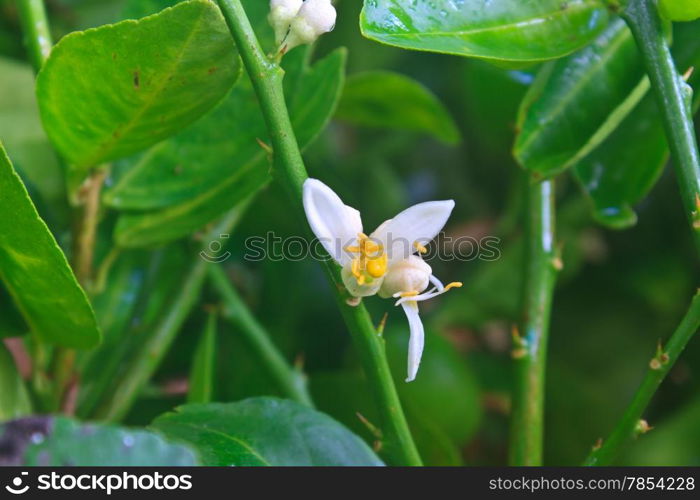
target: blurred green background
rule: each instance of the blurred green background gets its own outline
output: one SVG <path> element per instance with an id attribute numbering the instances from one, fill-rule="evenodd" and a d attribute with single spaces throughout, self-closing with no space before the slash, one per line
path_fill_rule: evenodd
<path id="1" fill-rule="evenodd" d="M 522 259 L 520 250 L 521 174 L 511 155 L 516 110 L 535 69 L 505 70 L 479 61 L 392 49 L 361 38 L 358 27 L 359 1 L 337 1 L 338 21 L 335 31 L 321 40 L 315 54 L 319 57 L 342 45 L 349 49 L 348 74 L 385 68 L 410 76 L 432 90 L 449 110 L 461 133 L 461 141 L 453 147 L 418 133 L 353 127 L 336 120 L 305 154 L 309 173 L 334 187 L 347 204 L 360 208 L 367 227 L 374 227 L 412 203 L 453 197 L 458 205 L 445 231 L 452 236 L 499 236 L 502 255 L 498 261 L 431 262 L 437 276 L 449 281 L 462 280 L 466 286 L 426 305 L 423 312 L 427 333 L 425 356 L 417 381 L 408 385 L 403 382 L 408 329 L 401 311 L 374 297 L 366 301 L 376 321 L 389 312 L 385 334 L 394 373 L 424 460 L 429 464 L 504 464 L 506 460 L 510 384 L 510 327 L 517 318 Z M 563 248 L 564 269 L 555 292 L 547 382 L 545 464 L 578 464 L 598 438 L 606 435 L 631 398 L 660 339 L 668 338 L 685 310 L 698 281 L 698 268 L 674 177 L 668 169 L 651 193 L 637 208 L 639 219 L 634 228 L 617 232 L 602 228 L 592 220 L 587 200 L 570 174 L 557 180 L 558 240 Z M 313 262 L 245 262 L 244 239 L 273 231 L 281 237 L 299 235 L 299 225 L 287 208 L 283 193 L 273 184 L 258 197 L 227 246 L 232 255 L 224 264 L 247 302 L 288 358 L 304 364 L 317 405 L 373 443 L 376 438 L 357 416 L 357 411 L 370 422 L 378 420 L 351 343 L 318 265 Z M 0 0 L 0 136 L 21 172 L 40 211 L 60 242 L 66 238 L 69 211 L 57 173 L 58 166 L 41 131 L 32 95 L 32 75 L 23 50 L 16 9 L 12 0 Z M 693 340 L 655 398 L 646 416 L 654 430 L 634 443 L 617 462 L 632 465 L 700 465 L 700 339 Z M 184 401 L 183 388 L 206 314 L 202 307 L 189 320 L 152 385 L 126 420 L 131 424 L 147 424 L 155 416 Z M 237 334 L 222 322 L 218 358 L 216 401 L 231 401 L 254 395 L 275 394 L 274 386 Z M 123 0 L 47 0 L 54 36 L 118 20 L 123 7 Z M 173 245 L 157 256 L 143 256 L 150 266 L 155 258 L 166 274 L 184 273 L 183 257 Z M 109 213 L 103 243 L 109 245 Z M 214 304 L 217 297 L 211 292 L 205 301 Z"/>

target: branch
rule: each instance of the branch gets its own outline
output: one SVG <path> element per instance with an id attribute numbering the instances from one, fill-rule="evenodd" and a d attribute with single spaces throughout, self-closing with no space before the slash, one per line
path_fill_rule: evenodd
<path id="1" fill-rule="evenodd" d="M 664 348 L 659 347 L 656 354 L 650 362 L 646 375 L 627 409 L 618 422 L 609 437 L 586 458 L 584 465 L 608 465 L 619 451 L 622 446 L 637 434 L 644 431 L 645 427 L 640 425 L 642 415 L 660 385 L 683 351 L 688 342 L 700 327 L 700 292 L 695 295 L 687 312 Z"/>
<path id="2" fill-rule="evenodd" d="M 301 219 L 305 221 L 302 202 L 302 186 L 308 175 L 297 143 L 289 116 L 283 92 L 283 81 L 284 73 L 280 66 L 267 58 L 261 48 L 244 10 L 239 0 L 217 0 L 220 6 L 256 92 L 271 139 L 276 177 L 285 188 L 295 209 Z M 388 365 L 382 341 L 378 335 L 364 306 L 352 307 L 346 303 L 349 296 L 342 285 L 339 270 L 333 261 L 327 261 L 324 268 L 335 295 L 336 301 L 355 343 L 381 415 L 384 435 L 387 439 L 387 451 L 396 465 L 421 465 L 421 461 L 409 430 Z"/>
<path id="3" fill-rule="evenodd" d="M 542 464 L 544 399 L 547 343 L 553 291 L 557 273 L 561 266 L 554 240 L 555 217 L 554 212 L 554 180 L 537 181 L 529 177 L 527 191 L 528 202 L 526 220 L 526 268 L 522 302 L 523 306 L 523 316 L 520 332 L 514 331 L 514 348 L 512 354 L 515 366 L 515 382 L 511 423 L 511 443 L 509 458 L 511 464 L 533 466 Z"/>
<path id="4" fill-rule="evenodd" d="M 30 60 L 36 73 L 38 73 L 44 62 L 49 56 L 52 46 L 52 38 L 49 27 L 43 0 L 19 0 L 17 1 L 25 46 Z"/>
<path id="5" fill-rule="evenodd" d="M 667 138 L 673 158 L 677 179 L 680 186 L 682 199 L 695 241 L 700 250 L 700 156 L 694 130 L 691 107 L 692 89 L 686 84 L 676 68 L 663 32 L 663 27 L 654 0 L 630 0 L 621 15 L 630 27 L 644 61 L 663 119 Z"/>

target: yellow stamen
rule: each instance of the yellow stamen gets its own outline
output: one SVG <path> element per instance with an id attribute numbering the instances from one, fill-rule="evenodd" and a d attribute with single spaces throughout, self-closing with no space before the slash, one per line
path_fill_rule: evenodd
<path id="1" fill-rule="evenodd" d="M 378 278 L 382 277 L 386 273 L 387 267 L 387 257 L 385 253 L 381 257 L 373 259 L 369 259 L 366 265 L 366 270 L 368 274 L 374 278 Z"/>
<path id="2" fill-rule="evenodd" d="M 452 282 L 448 284 L 445 287 L 444 291 L 447 291 L 453 288 L 459 288 L 463 286 L 463 283 L 461 282 Z"/>
<path id="3" fill-rule="evenodd" d="M 415 243 L 414 241 L 414 246 L 419 253 L 423 254 L 427 253 L 428 249 L 419 242 L 417 240 Z"/>
<path id="4" fill-rule="evenodd" d="M 351 267 L 351 272 L 355 278 L 359 281 L 360 275 L 361 277 L 360 266 L 360 260 L 358 257 L 357 259 L 353 259 Z"/>
<path id="5" fill-rule="evenodd" d="M 408 291 L 406 292 L 402 292 L 398 295 L 401 297 L 411 297 L 416 296 L 420 293 L 416 291 Z"/>
<path id="6" fill-rule="evenodd" d="M 346 249 L 345 250 L 350 253 L 361 253 L 361 250 L 359 246 L 348 246 L 344 248 Z"/>

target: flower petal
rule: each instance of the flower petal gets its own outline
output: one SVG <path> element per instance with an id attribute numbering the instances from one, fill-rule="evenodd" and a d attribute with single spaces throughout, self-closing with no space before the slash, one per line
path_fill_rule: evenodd
<path id="1" fill-rule="evenodd" d="M 418 242 L 423 245 L 427 245 L 442 229 L 446 223 L 455 205 L 454 200 L 445 200 L 420 203 L 405 210 L 392 219 L 384 223 L 370 236 L 373 240 L 381 242 L 388 253 L 389 262 L 405 259 L 416 252 L 414 244 Z"/>
<path id="2" fill-rule="evenodd" d="M 362 224 L 359 212 L 353 208 L 345 205 L 335 192 L 321 181 L 314 179 L 306 179 L 303 188 L 303 203 L 307 219 L 315 235 L 330 255 L 342 266 L 351 261 L 352 255 L 345 251 L 345 247 L 356 244 L 358 233 L 362 233 Z"/>
<path id="3" fill-rule="evenodd" d="M 420 363 L 424 346 L 424 328 L 420 318 L 418 306 L 416 302 L 411 301 L 401 304 L 408 319 L 410 330 L 410 336 L 408 350 L 408 362 L 407 369 L 408 375 L 405 382 L 410 382 L 415 379 Z"/>

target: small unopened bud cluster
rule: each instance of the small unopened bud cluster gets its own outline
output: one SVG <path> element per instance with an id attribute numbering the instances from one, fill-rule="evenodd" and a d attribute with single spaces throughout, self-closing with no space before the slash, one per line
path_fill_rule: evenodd
<path id="1" fill-rule="evenodd" d="M 271 0 L 270 5 L 271 9 L 268 19 L 275 33 L 276 44 L 280 47 L 280 51 L 285 52 L 299 45 L 313 43 L 320 35 L 332 31 L 335 25 L 336 17 L 336 11 L 330 0 Z"/>

